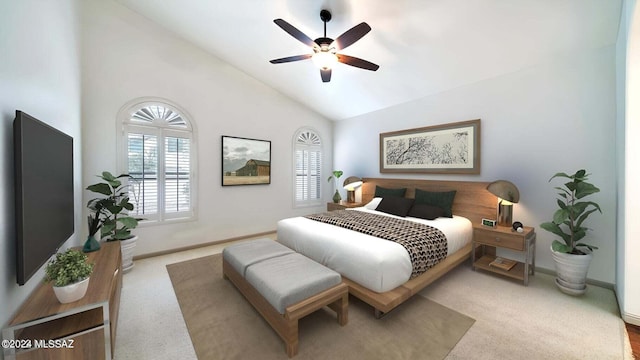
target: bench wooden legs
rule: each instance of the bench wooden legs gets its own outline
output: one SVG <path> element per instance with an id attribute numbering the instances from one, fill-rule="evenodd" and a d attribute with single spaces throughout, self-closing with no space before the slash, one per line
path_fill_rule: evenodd
<path id="1" fill-rule="evenodd" d="M 284 314 L 280 314 L 269 302 L 230 265 L 223 259 L 223 278 L 230 280 L 285 342 L 285 350 L 288 356 L 292 357 L 296 355 L 298 351 L 298 320 L 303 317 L 325 306 L 336 312 L 338 323 L 342 326 L 346 325 L 348 321 L 348 287 L 344 282 L 300 302 L 287 307 Z"/>

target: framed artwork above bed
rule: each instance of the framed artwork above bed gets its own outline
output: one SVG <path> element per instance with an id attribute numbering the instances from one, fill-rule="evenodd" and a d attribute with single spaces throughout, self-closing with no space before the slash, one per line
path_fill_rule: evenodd
<path id="1" fill-rule="evenodd" d="M 472 120 L 412 129 L 390 132 L 380 134 L 380 173 L 427 173 L 450 174 L 480 174 L 480 119 Z"/>
<path id="2" fill-rule="evenodd" d="M 222 186 L 270 184 L 271 142 L 266 140 L 261 140 L 229 136 L 222 136 Z"/>

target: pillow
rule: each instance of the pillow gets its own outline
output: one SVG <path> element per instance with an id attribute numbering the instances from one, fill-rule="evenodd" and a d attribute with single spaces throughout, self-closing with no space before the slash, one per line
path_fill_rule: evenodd
<path id="1" fill-rule="evenodd" d="M 425 204 L 439 207 L 444 210 L 444 217 L 452 218 L 452 206 L 456 192 L 457 191 L 437 192 L 433 192 L 416 189 L 415 192 L 415 204 Z"/>
<path id="2" fill-rule="evenodd" d="M 400 197 L 404 197 L 406 192 L 406 188 L 391 189 L 380 187 L 376 185 L 376 187 L 374 197 L 383 197 L 381 198 L 392 196 Z"/>
<path id="3" fill-rule="evenodd" d="M 405 217 L 411 208 L 413 204 L 413 199 L 406 198 L 394 196 L 390 196 L 386 197 L 383 197 L 380 203 L 375 210 L 387 213 L 403 217 Z"/>
<path id="4" fill-rule="evenodd" d="M 370 210 L 375 210 L 380 203 L 382 199 L 383 198 L 378 197 L 374 197 L 370 202 L 363 206 L 366 208 Z"/>
<path id="5" fill-rule="evenodd" d="M 439 217 L 444 217 L 444 210 L 440 207 L 431 205 L 423 204 L 414 204 L 407 214 L 407 216 L 425 219 L 429 220 L 433 220 Z"/>

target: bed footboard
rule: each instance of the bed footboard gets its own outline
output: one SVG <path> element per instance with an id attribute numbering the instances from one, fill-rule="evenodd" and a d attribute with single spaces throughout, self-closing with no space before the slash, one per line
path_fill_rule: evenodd
<path id="1" fill-rule="evenodd" d="M 343 281 L 348 285 L 350 294 L 370 305 L 374 308 L 375 317 L 379 318 L 395 308 L 460 264 L 469 259 L 472 251 L 472 243 L 470 243 L 453 254 L 452 254 L 424 273 L 408 281 L 404 284 L 392 290 L 382 293 L 378 293 L 368 289 L 354 282 L 347 278 L 343 277 Z"/>

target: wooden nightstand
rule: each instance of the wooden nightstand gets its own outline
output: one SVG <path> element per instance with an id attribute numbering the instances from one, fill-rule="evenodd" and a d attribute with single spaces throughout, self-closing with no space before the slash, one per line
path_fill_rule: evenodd
<path id="1" fill-rule="evenodd" d="M 342 210 L 348 208 L 361 207 L 365 205 L 361 202 L 356 202 L 350 203 L 343 200 L 338 203 L 330 202 L 327 203 L 327 211 Z"/>
<path id="2" fill-rule="evenodd" d="M 535 229 L 531 227 L 524 227 L 524 231 L 520 233 L 513 231 L 510 227 L 498 226 L 494 228 L 481 225 L 474 225 L 473 230 L 473 248 L 471 261 L 474 270 L 478 268 L 495 273 L 503 275 L 523 281 L 525 286 L 528 285 L 529 275 L 534 275 L 535 271 L 535 250 L 536 236 Z M 525 256 L 524 262 L 516 262 L 515 266 L 507 271 L 489 264 L 496 259 L 496 248 L 501 248 L 519 251 L 523 252 Z"/>

